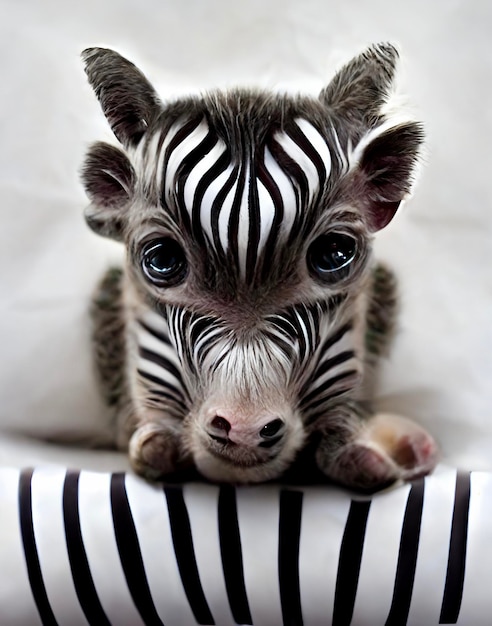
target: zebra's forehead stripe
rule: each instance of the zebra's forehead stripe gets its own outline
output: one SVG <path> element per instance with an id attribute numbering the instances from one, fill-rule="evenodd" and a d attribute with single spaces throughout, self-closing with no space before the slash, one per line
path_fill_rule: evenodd
<path id="1" fill-rule="evenodd" d="M 299 210 L 299 206 L 297 200 L 295 191 L 293 187 L 292 182 L 276 161 L 268 147 L 266 147 L 264 159 L 265 167 L 270 177 L 272 182 L 276 187 L 279 192 L 282 210 L 282 227 L 284 231 L 289 232 L 296 220 Z M 271 185 L 270 192 L 272 194 Z"/>
<path id="2" fill-rule="evenodd" d="M 301 132 L 300 135 L 303 135 L 307 142 L 303 141 L 302 146 L 306 146 L 308 155 L 313 161 L 318 171 L 320 182 L 324 182 L 329 176 L 331 172 L 331 154 L 327 143 L 320 133 L 306 119 L 298 118 L 296 123 Z M 309 148 L 309 143 L 311 147 Z"/>
<path id="3" fill-rule="evenodd" d="M 188 155 L 205 140 L 209 131 L 208 126 L 203 120 L 199 125 L 194 128 L 190 133 L 186 135 L 178 145 L 171 150 L 169 150 L 165 166 L 166 170 L 164 183 L 167 193 L 171 194 L 175 192 L 178 179 L 177 173 L 179 168 Z M 180 129 L 174 134 L 177 135 Z"/>
<path id="4" fill-rule="evenodd" d="M 187 207 L 193 207 L 195 204 L 195 197 L 198 187 L 207 173 L 214 168 L 226 149 L 224 143 L 217 140 L 217 142 L 209 153 L 203 158 L 198 163 L 190 172 L 186 180 L 184 187 L 184 200 Z M 213 182 L 217 184 L 218 180 L 217 178 Z M 210 185 L 207 190 L 210 191 L 211 187 Z"/>
<path id="5" fill-rule="evenodd" d="M 276 132 L 260 152 L 252 145 L 242 156 L 231 154 L 228 147 L 204 119 L 198 121 L 174 124 L 159 149 L 158 161 L 162 163 L 161 172 L 162 194 L 169 206 L 175 198 L 180 206 L 175 207 L 192 229 L 195 237 L 205 236 L 219 254 L 231 252 L 237 263 L 240 274 L 251 277 L 259 257 L 267 246 L 279 236 L 289 236 L 300 222 L 304 209 L 313 202 L 331 171 L 331 153 L 323 136 L 306 119 L 297 119 L 289 131 Z"/>
<path id="6" fill-rule="evenodd" d="M 288 133 L 279 132 L 275 134 L 275 139 L 288 156 L 300 167 L 306 179 L 308 190 L 308 202 L 312 202 L 320 187 L 320 174 L 317 165 L 309 155 L 307 151 L 300 146 Z M 310 134 L 314 136 L 318 136 L 322 139 L 312 125 L 306 121 L 303 125 L 305 129 L 310 129 Z M 319 154 L 304 133 L 302 135 L 314 153 Z M 325 155 L 330 164 L 331 160 L 328 150 Z M 299 121 L 297 121 L 297 127 L 299 128 Z M 324 169 L 326 173 L 326 165 Z"/>
<path id="7" fill-rule="evenodd" d="M 239 166 L 237 180 L 234 185 L 234 197 L 231 205 L 231 209 L 228 222 L 228 237 L 226 250 L 230 250 L 235 260 L 236 264 L 239 264 L 239 256 L 241 251 L 239 245 L 238 240 L 240 224 L 241 209 L 244 201 L 245 189 L 248 185 L 249 181 L 247 177 L 247 170 L 249 163 L 243 159 Z"/>
<path id="8" fill-rule="evenodd" d="M 332 137 L 335 143 L 336 150 L 336 154 L 340 164 L 342 172 L 345 173 L 349 170 L 349 164 L 348 159 L 344 151 L 341 146 L 339 137 L 337 132 L 335 128 L 332 123 L 331 127 Z M 351 149 L 349 144 L 348 149 L 349 150 Z"/>
<path id="9" fill-rule="evenodd" d="M 191 215 L 194 232 L 199 238 L 202 234 L 196 231 L 205 232 L 212 241 L 212 229 L 211 214 L 213 202 L 217 195 L 216 185 L 220 191 L 221 183 L 221 177 L 230 175 L 230 165 L 228 173 L 228 159 L 226 147 L 222 142 L 218 141 L 207 155 L 207 158 L 202 158 L 190 172 L 184 186 L 184 192 L 183 197 L 184 203 Z"/>
<path id="10" fill-rule="evenodd" d="M 157 189 L 163 190 L 167 190 L 165 183 L 165 176 L 167 169 L 167 162 L 169 154 L 169 147 L 182 127 L 182 124 L 175 124 L 165 133 L 156 133 L 149 143 L 146 149 L 152 158 L 152 150 L 155 142 L 157 144 L 156 153 L 157 153 L 156 168 L 156 183 Z M 163 199 L 167 202 L 168 199 L 166 195 Z"/>
<path id="11" fill-rule="evenodd" d="M 216 217 L 221 248 L 225 251 L 228 249 L 229 226 L 231 214 L 237 187 L 237 178 L 231 185 L 222 205 L 221 209 Z"/>
<path id="12" fill-rule="evenodd" d="M 261 226 L 258 247 L 261 251 L 264 248 L 271 232 L 275 218 L 276 212 L 275 201 L 270 192 L 259 179 L 257 183 L 258 203 L 261 208 Z"/>
<path id="13" fill-rule="evenodd" d="M 250 163 L 247 163 L 244 176 L 245 180 L 245 184 L 243 189 L 239 207 L 239 211 L 237 233 L 237 247 L 240 273 L 241 277 L 246 275 L 247 255 L 251 245 L 249 234 L 250 234 L 250 223 L 254 218 L 251 214 L 251 207 L 249 205 L 250 190 L 249 186 L 252 184 L 251 175 L 251 168 Z"/>
<path id="14" fill-rule="evenodd" d="M 213 223 L 217 221 L 217 217 L 222 218 L 227 211 L 224 205 L 227 195 L 222 202 L 220 208 L 215 204 L 226 188 L 227 184 L 230 180 L 234 170 L 233 164 L 229 164 L 216 178 L 213 184 L 209 184 L 204 193 L 201 200 L 201 224 L 209 240 L 217 247 L 216 235 L 217 225 Z M 220 245 L 224 250 L 227 245 L 226 232 L 219 235 Z M 225 154 L 224 150 L 219 157 Z"/>

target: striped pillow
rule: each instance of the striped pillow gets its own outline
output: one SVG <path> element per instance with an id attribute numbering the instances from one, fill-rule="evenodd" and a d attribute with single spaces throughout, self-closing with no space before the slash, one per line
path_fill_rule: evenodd
<path id="1" fill-rule="evenodd" d="M 490 612 L 490 585 L 492 570 L 492 475 L 487 473 L 458 473 L 441 467 L 433 476 L 369 498 L 353 497 L 340 489 L 327 487 L 286 488 L 278 486 L 233 487 L 203 484 L 151 485 L 134 476 L 48 468 L 29 470 L 0 469 L 0 622 L 1 626 L 46 624 L 114 626 L 220 624 L 294 625 L 345 624 L 476 624 Z"/>

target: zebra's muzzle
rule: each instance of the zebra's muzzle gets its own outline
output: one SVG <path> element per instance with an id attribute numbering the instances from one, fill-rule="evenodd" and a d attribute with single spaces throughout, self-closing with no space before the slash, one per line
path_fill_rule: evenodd
<path id="1" fill-rule="evenodd" d="M 188 434 L 189 448 L 192 452 L 197 467 L 201 473 L 211 480 L 227 480 L 233 482 L 255 482 L 278 477 L 292 460 L 305 439 L 302 425 L 297 415 L 286 409 L 282 416 L 265 410 L 261 411 L 246 412 L 238 407 L 234 411 L 230 406 L 228 410 L 209 407 L 207 411 L 201 411 L 195 420 L 190 420 Z"/>

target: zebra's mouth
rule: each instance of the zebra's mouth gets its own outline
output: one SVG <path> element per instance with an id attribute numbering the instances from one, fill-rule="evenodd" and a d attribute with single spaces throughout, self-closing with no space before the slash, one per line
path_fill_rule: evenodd
<path id="1" fill-rule="evenodd" d="M 263 465 L 275 459 L 281 450 L 273 450 L 266 454 L 256 450 L 235 444 L 232 442 L 221 442 L 211 441 L 207 446 L 210 454 L 221 461 L 232 466 L 237 466 L 247 468 Z"/>
<path id="2" fill-rule="evenodd" d="M 207 479 L 216 482 L 239 483 L 257 483 L 276 479 L 280 477 L 290 464 L 290 460 L 286 460 L 282 461 L 279 457 L 263 459 L 253 458 L 231 459 L 214 451 L 208 450 L 209 453 L 201 454 L 200 457 L 195 459 L 195 464 L 199 472 Z"/>

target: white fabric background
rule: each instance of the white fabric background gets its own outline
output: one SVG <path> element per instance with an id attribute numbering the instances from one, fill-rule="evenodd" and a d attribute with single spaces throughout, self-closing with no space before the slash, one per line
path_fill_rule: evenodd
<path id="1" fill-rule="evenodd" d="M 400 331 L 391 361 L 386 364 L 380 391 L 382 407 L 417 418 L 434 434 L 442 446 L 444 462 L 472 469 L 492 469 L 492 274 L 490 258 L 492 243 L 491 175 L 492 167 L 492 5 L 485 0 L 445 0 L 402 2 L 386 0 L 258 0 L 239 2 L 228 0 L 86 0 L 77 4 L 55 0 L 0 0 L 0 215 L 0 425 L 8 432 L 93 431 L 101 426 L 103 413 L 91 373 L 86 309 L 93 285 L 107 264 L 119 256 L 119 249 L 89 232 L 81 216 L 86 202 L 77 173 L 88 143 L 97 140 L 114 141 L 83 74 L 79 54 L 86 46 L 105 45 L 116 49 L 139 65 L 164 96 L 239 83 L 317 92 L 339 66 L 371 42 L 389 40 L 399 44 L 403 55 L 401 85 L 428 130 L 427 160 L 414 196 L 377 240 L 378 255 L 391 263 L 400 276 L 403 298 Z M 125 458 L 112 454 L 54 449 L 6 435 L 0 438 L 0 463 L 20 465 L 53 462 L 107 469 L 125 466 Z"/>

